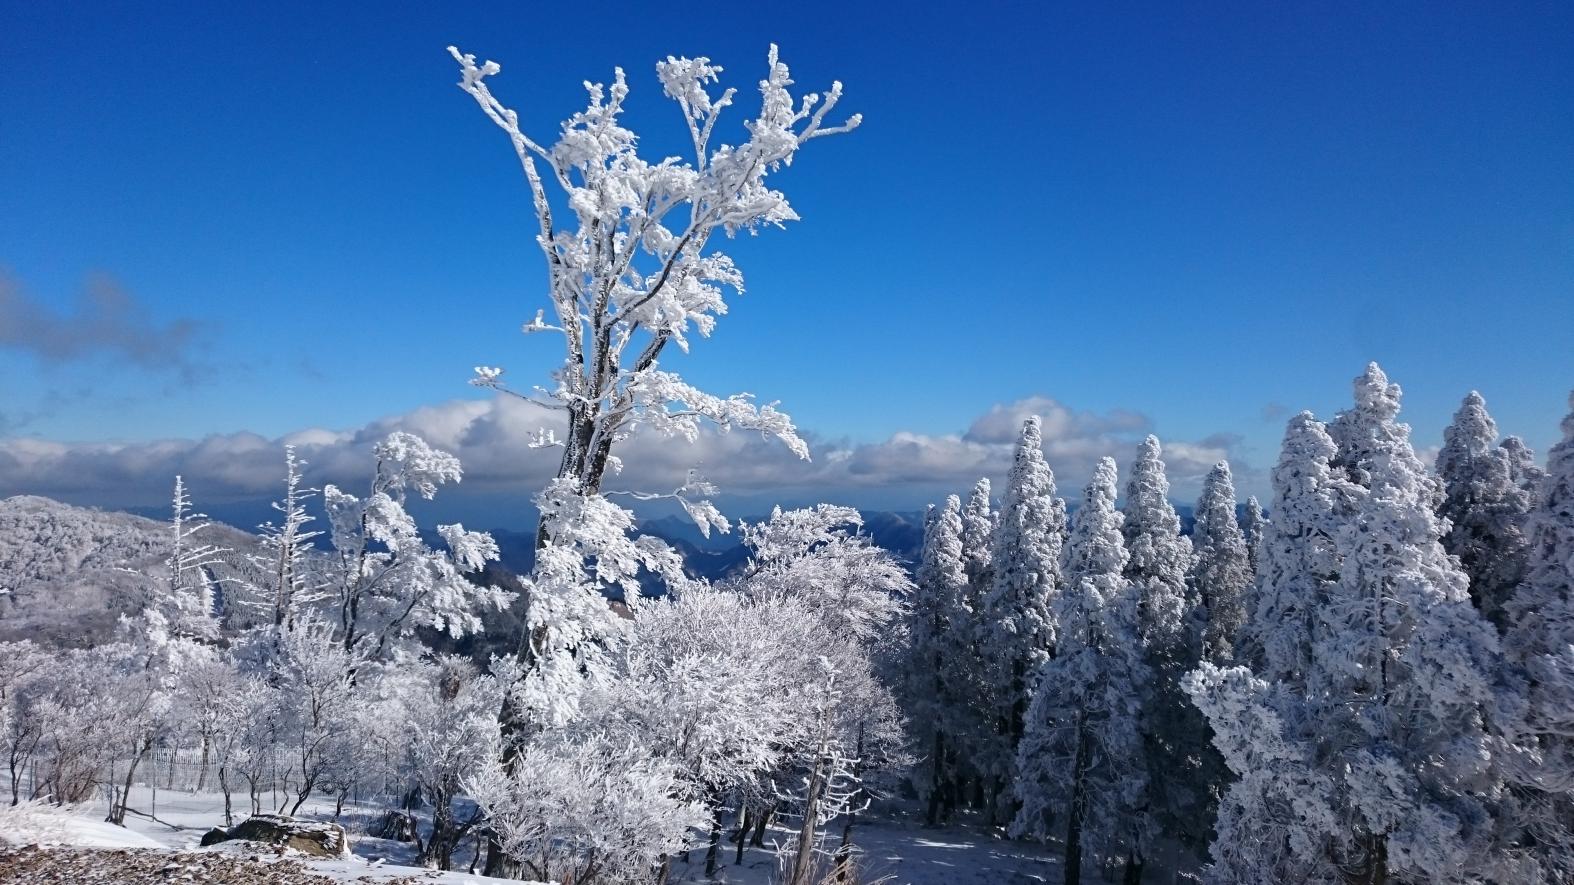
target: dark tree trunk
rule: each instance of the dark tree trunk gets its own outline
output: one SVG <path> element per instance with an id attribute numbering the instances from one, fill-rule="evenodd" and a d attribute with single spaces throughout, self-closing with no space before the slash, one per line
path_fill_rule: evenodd
<path id="1" fill-rule="evenodd" d="M 945 743 L 943 733 L 937 729 L 934 734 L 932 753 L 932 773 L 926 821 L 927 825 L 932 827 L 938 825 L 943 797 Z"/>
<path id="2" fill-rule="evenodd" d="M 753 835 L 750 841 L 750 845 L 761 848 L 765 848 L 764 837 L 769 825 L 774 817 L 776 809 L 773 804 L 759 812 Z"/>
<path id="3" fill-rule="evenodd" d="M 1082 840 L 1084 807 L 1086 800 L 1086 771 L 1088 763 L 1088 737 L 1085 730 L 1085 712 L 1079 712 L 1076 734 L 1077 745 L 1074 758 L 1073 786 L 1068 817 L 1065 854 L 1064 885 L 1080 885 L 1082 858 Z"/>
<path id="4" fill-rule="evenodd" d="M 1145 865 L 1145 861 L 1139 852 L 1133 851 L 1128 853 L 1124 869 L 1123 880 L 1123 885 L 1141 885 Z"/>

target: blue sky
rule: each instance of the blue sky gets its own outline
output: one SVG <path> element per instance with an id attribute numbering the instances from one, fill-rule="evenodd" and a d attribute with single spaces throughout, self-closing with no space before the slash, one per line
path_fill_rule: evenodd
<path id="1" fill-rule="evenodd" d="M 350 429 L 446 401 L 481 397 L 464 383 L 473 364 L 505 364 L 516 379 L 546 372 L 553 354 L 516 330 L 544 302 L 526 192 L 506 143 L 459 90 L 447 43 L 504 64 L 493 88 L 543 136 L 583 102 L 580 82 L 625 66 L 633 91 L 630 122 L 651 152 L 677 152 L 681 127 L 655 81 L 653 62 L 669 54 L 710 55 L 746 93 L 775 40 L 803 88 L 844 80 L 844 107 L 866 117 L 857 134 L 820 142 L 779 179 L 804 221 L 731 246 L 750 284 L 712 340 L 670 364 L 707 389 L 775 397 L 819 439 L 875 444 L 897 433 L 960 435 L 993 405 L 1044 396 L 1091 417 L 1134 414 L 1166 440 L 1219 441 L 1258 471 L 1272 463 L 1287 411 L 1331 413 L 1349 400 L 1349 380 L 1372 358 L 1403 384 L 1419 444 L 1433 445 L 1465 390 L 1480 388 L 1501 425 L 1543 451 L 1554 439 L 1574 372 L 1574 9 L 1566 4 L 1058 4 L 872 5 L 704 6 L 685 16 L 669 6 L 575 4 L 573 21 L 553 20 L 557 5 L 475 4 L 449 8 L 274 3 L 260 6 L 9 3 L 0 14 L 0 259 L 12 309 L 60 320 L 84 290 L 121 292 L 132 300 L 73 345 L 0 331 L 0 436 L 93 443 L 254 432 L 269 439 L 306 428 Z"/>

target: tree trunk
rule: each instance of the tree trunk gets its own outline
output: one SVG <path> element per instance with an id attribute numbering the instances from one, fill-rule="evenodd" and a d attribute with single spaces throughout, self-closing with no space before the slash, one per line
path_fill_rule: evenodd
<path id="1" fill-rule="evenodd" d="M 937 729 L 934 733 L 932 753 L 932 769 L 931 786 L 926 819 L 927 825 L 932 827 L 938 825 L 942 800 L 945 746 L 943 733 Z"/>
<path id="2" fill-rule="evenodd" d="M 1088 740 L 1085 730 L 1085 711 L 1078 714 L 1077 745 L 1074 759 L 1073 786 L 1067 825 L 1064 871 L 1064 885 L 1080 885 L 1082 858 L 1082 837 L 1085 796 L 1085 777 L 1088 760 Z"/>
<path id="3" fill-rule="evenodd" d="M 1141 885 L 1145 865 L 1145 861 L 1138 850 L 1129 851 L 1125 864 L 1123 878 L 1123 885 Z"/>
<path id="4" fill-rule="evenodd" d="M 705 873 L 707 877 L 714 877 L 717 870 L 721 839 L 721 828 L 718 816 L 713 818 L 708 850 L 706 856 Z"/>
<path id="5" fill-rule="evenodd" d="M 773 804 L 759 812 L 753 835 L 750 841 L 752 847 L 765 848 L 764 837 L 769 825 L 775 816 L 776 806 Z"/>
<path id="6" fill-rule="evenodd" d="M 224 800 L 225 827 L 233 826 L 232 801 L 232 795 L 227 776 L 227 766 L 221 765 L 218 771 L 218 777 Z"/>
<path id="7" fill-rule="evenodd" d="M 204 734 L 201 741 L 201 755 L 198 780 L 194 792 L 199 793 L 204 791 L 207 779 L 210 753 L 210 739 L 208 735 Z"/>
<path id="8" fill-rule="evenodd" d="M 129 800 L 129 792 L 133 785 L 134 774 L 142 758 L 151 749 L 152 739 L 147 738 L 137 744 L 137 751 L 130 760 L 121 794 L 118 802 L 112 802 L 107 821 L 119 826 L 124 826 L 124 821 Z"/>
<path id="9" fill-rule="evenodd" d="M 750 828 L 753 822 L 752 820 L 753 810 L 745 805 L 742 813 L 739 827 L 736 837 L 737 846 L 734 865 L 741 865 L 743 859 Z"/>
<path id="10" fill-rule="evenodd" d="M 805 792 L 805 798 L 795 858 L 791 874 L 785 885 L 811 885 L 813 879 L 814 853 L 819 805 L 830 774 L 826 769 L 830 762 L 822 752 L 815 760 Z"/>

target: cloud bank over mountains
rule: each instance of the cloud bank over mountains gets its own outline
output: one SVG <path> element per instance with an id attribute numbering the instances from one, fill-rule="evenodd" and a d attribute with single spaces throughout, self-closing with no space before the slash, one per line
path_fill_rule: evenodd
<path id="1" fill-rule="evenodd" d="M 461 498 L 528 498 L 554 473 L 561 454 L 557 448 L 529 448 L 529 440 L 542 428 L 561 430 L 559 415 L 523 401 L 501 397 L 487 400 L 453 400 L 382 419 L 351 430 L 305 429 L 274 440 L 249 432 L 131 443 L 67 443 L 21 437 L 0 439 L 0 489 L 104 507 L 150 507 L 166 500 L 173 475 L 181 474 L 200 501 L 264 500 L 276 496 L 281 482 L 283 446 L 291 443 L 308 462 L 307 477 L 312 486 L 334 483 L 353 491 L 367 483 L 372 467 L 371 446 L 394 430 L 410 431 L 459 456 L 466 470 L 462 485 L 441 495 L 456 505 Z M 1152 423 L 1140 413 L 1118 410 L 1105 413 L 1078 411 L 1046 396 L 993 405 L 961 433 L 937 435 L 902 431 L 878 442 L 851 442 L 807 435 L 813 455 L 811 462 L 798 459 L 779 442 L 752 432 L 706 430 L 695 443 L 664 439 L 649 431 L 638 432 L 619 448 L 625 469 L 606 483 L 607 490 L 667 491 L 681 486 L 691 466 L 720 487 L 722 500 L 779 501 L 792 505 L 822 499 L 868 507 L 913 509 L 948 492 L 964 492 L 980 475 L 1001 481 L 1009 468 L 1018 429 L 1028 414 L 1042 417 L 1045 453 L 1064 495 L 1073 500 L 1099 458 L 1110 454 L 1124 465 Z M 1177 499 L 1188 500 L 1211 465 L 1236 453 L 1239 438 L 1221 433 L 1201 440 L 1164 440 L 1165 455 Z M 1237 474 L 1250 489 L 1254 471 L 1235 462 Z"/>

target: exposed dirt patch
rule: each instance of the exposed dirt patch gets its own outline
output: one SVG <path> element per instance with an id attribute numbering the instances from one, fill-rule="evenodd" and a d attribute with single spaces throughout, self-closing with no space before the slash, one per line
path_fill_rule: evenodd
<path id="1" fill-rule="evenodd" d="M 0 883 L 28 883 L 34 885 L 173 885 L 178 882 L 208 885 L 343 885 L 344 881 L 312 872 L 306 865 L 294 859 L 248 856 L 219 852 L 180 852 L 144 849 L 42 848 L 34 845 L 15 848 L 0 846 Z M 364 877 L 353 881 L 391 885 L 418 885 L 418 878 L 374 879 Z"/>

